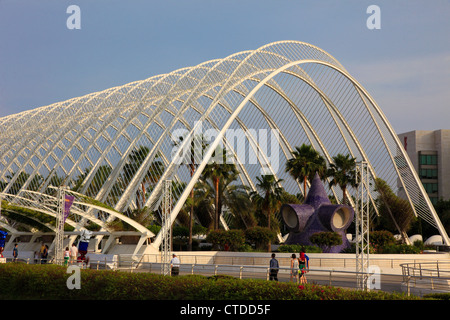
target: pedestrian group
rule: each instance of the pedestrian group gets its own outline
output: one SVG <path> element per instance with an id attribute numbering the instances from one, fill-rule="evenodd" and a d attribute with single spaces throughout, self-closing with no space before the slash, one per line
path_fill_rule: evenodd
<path id="1" fill-rule="evenodd" d="M 309 266 L 309 257 L 305 253 L 303 249 L 297 258 L 296 254 L 292 254 L 291 258 L 290 267 L 290 282 L 295 281 L 295 282 L 304 284 L 307 283 L 306 275 L 304 275 L 308 272 Z M 274 257 L 276 257 L 275 253 L 272 253 L 271 258 L 269 265 L 269 280 L 278 281 L 278 277 L 279 265 L 278 260 Z"/>

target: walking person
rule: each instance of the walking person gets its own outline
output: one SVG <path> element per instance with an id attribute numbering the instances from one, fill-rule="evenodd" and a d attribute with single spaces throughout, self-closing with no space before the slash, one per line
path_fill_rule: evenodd
<path id="1" fill-rule="evenodd" d="M 270 260 L 269 271 L 269 280 L 273 280 L 278 281 L 278 278 L 279 264 L 277 259 L 275 259 L 275 253 L 272 253 L 272 259 Z"/>
<path id="2" fill-rule="evenodd" d="M 299 269 L 299 262 L 297 258 L 296 259 L 296 254 L 292 254 L 291 259 L 291 272 L 290 279 L 291 283 L 295 278 L 295 282 L 298 283 Z"/>
<path id="3" fill-rule="evenodd" d="M 298 259 L 299 263 L 299 279 L 300 283 L 305 284 L 307 283 L 306 275 L 305 275 L 307 271 L 307 267 L 309 267 L 308 260 L 307 262 L 307 257 L 304 252 L 303 249 L 300 253 L 300 258 Z"/>
<path id="4" fill-rule="evenodd" d="M 171 275 L 174 276 L 178 276 L 179 274 L 180 261 L 178 257 L 174 254 L 173 253 L 173 257 L 170 263 L 171 263 Z"/>
<path id="5" fill-rule="evenodd" d="M 67 266 L 69 262 L 70 256 L 70 252 L 69 247 L 66 247 L 64 253 L 64 266 Z"/>
<path id="6" fill-rule="evenodd" d="M 75 243 L 73 243 L 71 248 L 70 251 L 70 262 L 72 263 L 76 263 L 77 261 L 78 252 L 78 248 L 76 247 Z"/>
<path id="7" fill-rule="evenodd" d="M 13 250 L 13 262 L 16 262 L 18 257 L 18 244 L 16 243 Z"/>
<path id="8" fill-rule="evenodd" d="M 42 263 L 45 264 L 47 263 L 48 252 L 49 248 L 48 245 L 45 245 L 44 248 L 42 255 Z"/>
<path id="9" fill-rule="evenodd" d="M 42 260 L 44 259 L 45 243 L 44 245 L 43 241 L 39 252 L 39 259 L 40 259 L 39 263 L 42 264 Z"/>

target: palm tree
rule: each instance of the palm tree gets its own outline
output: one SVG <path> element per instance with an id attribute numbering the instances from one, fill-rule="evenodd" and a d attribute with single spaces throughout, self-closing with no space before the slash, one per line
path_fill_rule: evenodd
<path id="1" fill-rule="evenodd" d="M 266 213 L 268 221 L 267 225 L 270 230 L 271 228 L 271 221 L 273 212 L 277 210 L 280 206 L 283 196 L 283 188 L 279 186 L 283 179 L 276 179 L 274 175 L 262 175 L 264 176 L 255 178 L 259 181 L 256 185 L 257 189 L 261 191 L 263 195 L 261 195 L 256 191 L 251 192 L 250 197 L 255 204 L 260 207 L 262 211 Z M 271 248 L 271 244 L 269 240 L 268 247 L 269 253 Z"/>
<path id="2" fill-rule="evenodd" d="M 231 224 L 235 227 L 240 226 L 246 228 L 252 227 L 257 225 L 253 212 L 252 203 L 249 198 L 248 187 L 234 183 L 238 177 L 238 172 L 227 176 L 219 181 L 219 191 L 217 195 L 218 203 L 219 219 L 222 214 L 223 208 L 227 208 L 232 219 Z M 216 200 L 216 192 L 213 181 L 202 176 L 195 188 L 195 208 L 198 218 L 206 225 L 210 225 L 211 220 L 215 224 Z"/>
<path id="3" fill-rule="evenodd" d="M 214 151 L 213 158 L 216 152 L 222 152 L 222 160 L 220 164 L 215 161 L 211 163 L 206 165 L 203 171 L 203 176 L 204 180 L 210 179 L 213 183 L 213 185 L 215 192 L 215 203 L 214 226 L 214 230 L 219 230 L 219 220 L 221 211 L 220 194 L 220 183 L 222 180 L 227 181 L 231 181 L 235 179 L 239 173 L 237 169 L 235 164 L 226 162 L 226 158 L 227 158 L 225 149 L 218 149 Z"/>
<path id="4" fill-rule="evenodd" d="M 306 199 L 306 189 L 307 179 L 312 180 L 316 172 L 317 172 L 323 179 L 326 173 L 326 163 L 324 158 L 310 145 L 302 144 L 302 147 L 295 147 L 296 150 L 292 152 L 293 158 L 289 159 L 287 162 L 285 171 L 289 173 L 294 179 L 300 181 L 298 182 L 303 182 L 304 196 Z"/>
<path id="5" fill-rule="evenodd" d="M 356 178 L 356 159 L 348 155 L 339 154 L 333 157 L 333 163 L 330 164 L 330 167 L 327 172 L 328 177 L 332 178 L 329 182 L 330 187 L 335 185 L 339 185 L 343 193 L 343 204 L 347 204 L 347 186 L 349 185 L 353 187 L 357 187 Z"/>
<path id="6" fill-rule="evenodd" d="M 132 151 L 128 158 L 127 162 L 124 166 L 123 173 L 124 171 L 124 185 L 126 185 L 130 182 L 141 166 L 151 150 L 146 146 L 140 146 L 140 147 Z M 164 171 L 164 164 L 159 160 L 154 160 L 151 164 L 149 168 L 141 182 L 141 188 L 140 192 L 142 193 L 141 200 L 142 198 L 142 204 L 145 205 L 146 199 L 145 200 L 146 190 L 145 184 L 155 184 L 159 179 Z M 139 190 L 136 195 L 136 200 L 137 208 L 141 209 L 140 201 L 138 197 L 139 193 Z M 160 158 L 159 154 L 155 155 L 155 159 Z"/>
<path id="7" fill-rule="evenodd" d="M 276 180 L 275 175 L 264 175 L 261 177 L 256 177 L 258 182 L 256 185 L 257 189 L 262 192 L 263 195 L 261 195 L 256 191 L 251 192 L 250 197 L 254 203 L 260 207 L 263 212 L 265 212 L 268 219 L 268 223 L 267 223 L 269 230 L 271 227 L 271 215 L 277 208 L 281 202 L 283 195 L 283 188 L 278 185 L 284 180 L 282 179 Z"/>
<path id="8" fill-rule="evenodd" d="M 203 154 L 203 152 L 206 148 L 207 144 L 204 141 L 206 140 L 203 135 L 199 135 L 194 137 L 191 142 L 190 149 L 190 163 L 188 163 L 191 179 L 198 165 L 195 162 L 195 153 L 198 153 L 200 150 L 195 150 L 199 147 L 198 145 L 200 141 L 201 153 Z M 189 225 L 188 250 L 191 251 L 192 249 L 192 229 L 193 225 L 194 205 L 194 188 L 192 188 L 190 195 L 190 204 Z M 185 137 L 180 136 L 178 141 L 174 143 L 176 147 L 177 146 L 181 145 Z"/>

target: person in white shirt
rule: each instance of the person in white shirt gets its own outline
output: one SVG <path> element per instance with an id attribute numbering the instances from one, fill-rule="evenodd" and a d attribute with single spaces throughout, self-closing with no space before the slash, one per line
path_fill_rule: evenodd
<path id="1" fill-rule="evenodd" d="M 66 247 L 64 253 L 64 266 L 67 266 L 70 258 L 70 252 L 69 247 Z"/>
<path id="2" fill-rule="evenodd" d="M 76 263 L 78 254 L 78 250 L 75 244 L 72 244 L 72 246 L 70 250 L 70 255 L 71 263 Z"/>
<path id="3" fill-rule="evenodd" d="M 171 261 L 171 272 L 172 276 L 178 276 L 179 272 L 180 262 L 179 258 L 174 254 L 173 253 L 173 257 Z"/>

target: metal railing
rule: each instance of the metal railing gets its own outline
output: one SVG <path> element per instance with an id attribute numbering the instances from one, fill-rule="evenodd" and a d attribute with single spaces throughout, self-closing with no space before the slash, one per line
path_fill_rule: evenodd
<path id="1" fill-rule="evenodd" d="M 435 262 L 418 262 L 401 264 L 403 280 L 408 295 L 412 292 L 418 293 L 446 292 L 450 292 L 450 262 L 441 262 L 437 261 Z"/>
<path id="2" fill-rule="evenodd" d="M 180 264 L 179 275 L 192 275 L 215 276 L 225 275 L 239 278 L 240 279 L 262 279 L 269 280 L 270 276 L 270 268 L 266 266 L 214 264 L 193 264 Z M 309 268 L 305 274 L 306 282 L 320 285 L 333 286 L 353 289 L 357 288 L 357 277 L 364 274 L 368 279 L 375 274 L 362 273 L 354 271 L 329 269 Z M 127 272 L 148 272 L 161 274 L 161 262 L 156 262 L 129 261 L 126 265 L 122 261 L 119 270 Z M 378 284 L 382 283 L 381 287 L 373 287 L 369 283 L 367 287 L 371 290 L 380 290 L 390 292 L 401 292 L 402 274 L 389 275 L 383 274 L 383 282 L 379 281 Z M 278 281 L 303 283 L 297 277 L 291 277 L 292 268 L 280 267 L 278 274 Z M 294 270 L 297 274 L 298 269 Z"/>
<path id="3" fill-rule="evenodd" d="M 184 255 L 181 253 L 176 253 L 182 262 L 189 264 L 211 264 L 234 265 L 245 265 L 264 266 L 268 264 L 270 257 L 262 255 L 260 256 L 235 256 L 213 255 L 206 256 L 202 255 Z M 356 264 L 355 255 L 349 255 L 349 257 L 329 257 L 317 256 L 310 260 L 310 267 L 319 268 L 348 268 L 356 270 Z M 376 265 L 381 268 L 390 269 L 397 269 L 401 272 L 401 265 L 405 263 L 420 263 L 424 259 L 418 259 L 411 255 L 411 257 L 405 257 L 401 259 L 384 258 L 371 255 L 370 260 L 370 265 Z M 150 262 L 160 262 L 161 260 L 160 254 L 154 254 L 132 255 L 122 254 L 119 256 L 120 264 L 127 263 L 127 261 L 140 261 L 141 263 Z M 291 258 L 278 256 L 277 258 L 281 266 L 289 266 Z"/>
<path id="4" fill-rule="evenodd" d="M 315 266 L 310 266 L 305 276 L 308 283 L 313 283 L 321 285 L 337 286 L 347 288 L 357 288 L 357 277 L 363 275 L 370 279 L 379 276 L 379 287 L 367 286 L 370 290 L 380 290 L 388 292 L 405 292 L 409 294 L 422 295 L 427 293 L 440 292 L 450 292 L 450 262 L 416 262 L 399 264 L 403 270 L 401 274 L 372 274 L 340 269 L 317 267 L 326 264 L 321 262 L 328 258 L 321 258 L 322 261 L 315 261 Z M 270 268 L 266 265 L 230 264 L 210 263 L 216 261 L 212 260 L 207 263 L 180 263 L 179 275 L 195 275 L 214 276 L 225 275 L 245 279 L 251 278 L 269 280 L 270 274 Z M 128 272 L 147 272 L 161 274 L 162 264 L 156 255 L 152 255 L 155 261 L 145 261 L 144 257 L 132 259 L 122 259 L 118 261 L 105 258 L 93 261 L 71 262 L 67 265 L 77 265 L 82 268 L 87 268 L 101 270 L 118 270 Z M 291 276 L 291 267 L 279 267 L 278 281 L 295 281 L 301 283 Z M 39 259 L 18 259 L 17 262 L 28 263 L 42 263 L 55 264 L 56 260 L 39 261 Z M 9 263 L 14 261 L 10 258 L 4 258 Z M 349 267 L 355 266 L 348 263 L 343 265 Z M 240 262 L 238 256 L 234 262 Z M 199 258 L 192 261 L 203 260 Z M 257 259 L 267 259 L 255 257 Z"/>

